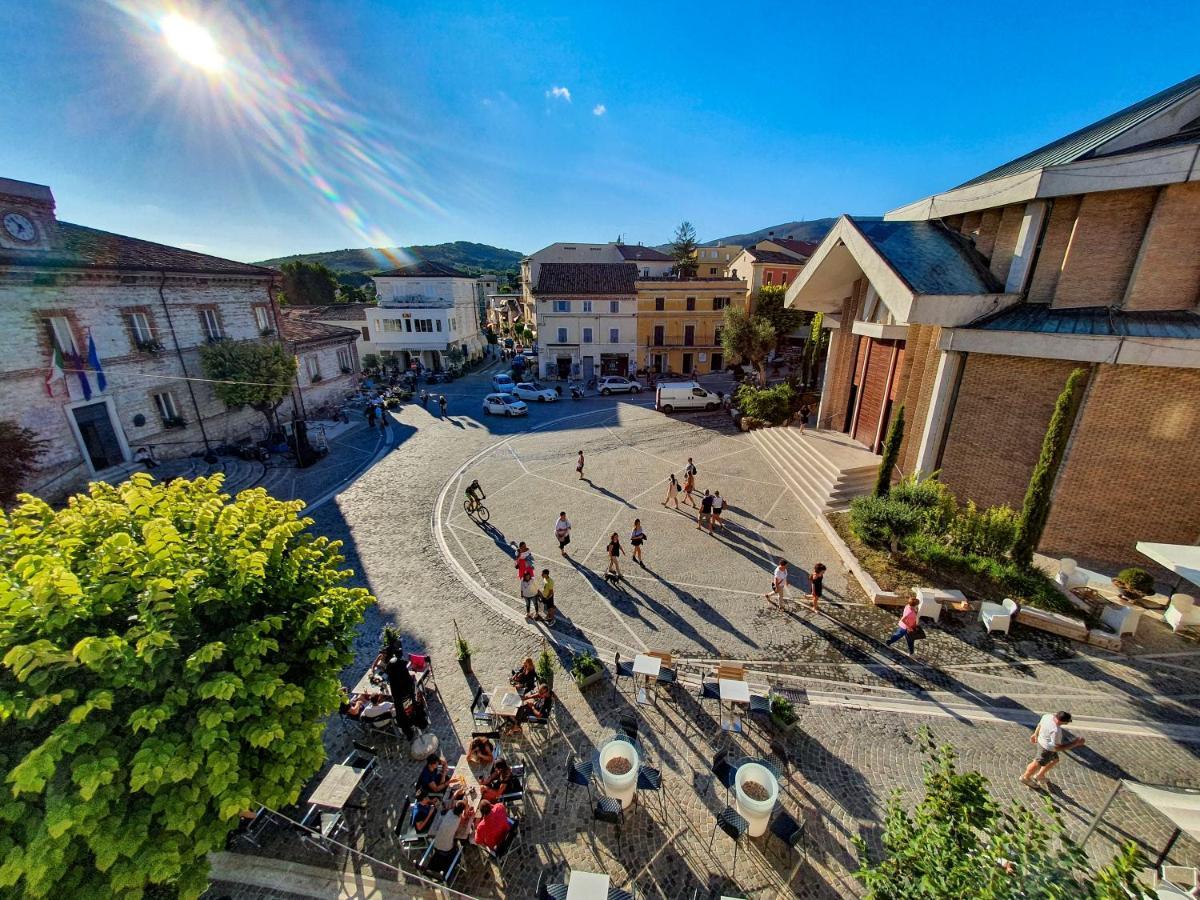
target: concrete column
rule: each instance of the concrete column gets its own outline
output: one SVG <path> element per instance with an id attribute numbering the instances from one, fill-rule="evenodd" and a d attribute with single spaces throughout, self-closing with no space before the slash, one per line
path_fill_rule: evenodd
<path id="1" fill-rule="evenodd" d="M 1020 293 L 1024 291 L 1032 271 L 1031 265 L 1041 233 L 1047 206 L 1046 200 L 1034 200 L 1027 204 L 1018 235 L 1016 246 L 1006 281 L 1005 292 L 1010 293 Z"/>
<path id="2" fill-rule="evenodd" d="M 914 467 L 919 476 L 926 476 L 935 471 L 939 451 L 946 425 L 951 412 L 951 402 L 966 354 L 956 351 L 943 351 L 940 355 L 933 383 L 931 396 Z"/>
<path id="3" fill-rule="evenodd" d="M 842 339 L 842 328 L 837 328 L 829 330 L 830 336 L 827 351 L 825 370 L 822 377 L 820 402 L 818 406 L 816 424 L 816 429 L 821 429 L 830 395 L 829 388 L 831 384 L 831 370 L 835 364 Z"/>

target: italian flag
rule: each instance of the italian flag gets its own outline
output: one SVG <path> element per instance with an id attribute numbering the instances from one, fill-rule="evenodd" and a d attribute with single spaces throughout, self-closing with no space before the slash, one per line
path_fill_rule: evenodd
<path id="1" fill-rule="evenodd" d="M 53 396 L 54 388 L 54 382 L 58 379 L 63 378 L 65 374 L 62 355 L 59 349 L 55 347 L 53 352 L 52 363 L 50 369 L 44 379 L 44 383 L 48 396 Z"/>

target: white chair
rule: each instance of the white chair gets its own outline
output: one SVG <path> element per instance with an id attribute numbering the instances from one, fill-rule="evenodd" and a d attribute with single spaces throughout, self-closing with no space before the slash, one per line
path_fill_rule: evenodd
<path id="1" fill-rule="evenodd" d="M 917 588 L 914 593 L 919 602 L 918 611 L 918 619 L 928 617 L 938 622 L 944 604 L 966 600 L 965 596 L 962 592 L 955 590 L 945 590 L 929 588 Z"/>
<path id="2" fill-rule="evenodd" d="M 1062 558 L 1060 562 L 1060 568 L 1055 580 L 1059 586 L 1068 591 L 1072 588 L 1085 586 L 1089 580 L 1087 575 L 1078 569 L 1077 562 L 1070 558 Z"/>
<path id="3" fill-rule="evenodd" d="M 1200 616 L 1195 608 L 1195 597 L 1185 594 L 1174 594 L 1171 598 L 1170 605 L 1163 615 L 1163 621 L 1171 627 L 1173 631 L 1177 631 L 1181 628 L 1200 623 Z"/>
<path id="4" fill-rule="evenodd" d="M 1101 614 L 1101 621 L 1119 636 L 1127 634 L 1135 635 L 1143 612 L 1139 607 L 1129 606 L 1118 606 L 1108 605 Z"/>
<path id="5" fill-rule="evenodd" d="M 1012 619 L 1018 609 L 1018 605 L 1011 598 L 1006 598 L 1002 604 L 983 602 L 980 609 L 980 619 L 987 632 L 1002 631 L 1008 635 Z"/>

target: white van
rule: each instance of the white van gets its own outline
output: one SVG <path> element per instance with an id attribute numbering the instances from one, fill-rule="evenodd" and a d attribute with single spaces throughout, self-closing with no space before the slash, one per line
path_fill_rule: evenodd
<path id="1" fill-rule="evenodd" d="M 657 386 L 655 398 L 655 409 L 668 414 L 676 410 L 691 409 L 703 409 L 711 411 L 719 408 L 721 401 L 717 394 L 708 391 L 694 382 L 663 383 Z"/>

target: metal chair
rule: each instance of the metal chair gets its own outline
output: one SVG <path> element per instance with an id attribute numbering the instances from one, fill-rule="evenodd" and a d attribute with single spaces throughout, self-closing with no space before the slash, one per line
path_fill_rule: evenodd
<path id="1" fill-rule="evenodd" d="M 715 780 L 719 782 L 726 788 L 727 794 L 732 789 L 736 775 L 736 769 L 728 762 L 729 750 L 727 747 L 719 750 L 714 754 L 711 770 Z"/>
<path id="2" fill-rule="evenodd" d="M 398 820 L 393 832 L 398 839 L 404 852 L 411 853 L 431 843 L 431 834 L 416 831 L 411 814 L 413 799 L 411 795 L 406 795 L 402 804 Z"/>
<path id="3" fill-rule="evenodd" d="M 547 870 L 543 869 L 540 873 L 536 890 L 536 896 L 537 900 L 566 900 L 568 889 L 568 885 L 564 883 L 553 883 L 549 881 L 549 874 Z"/>
<path id="4" fill-rule="evenodd" d="M 636 896 L 634 892 L 612 887 L 608 890 L 607 900 L 635 900 Z"/>
<path id="5" fill-rule="evenodd" d="M 589 802 L 591 801 L 592 791 L 593 763 L 589 760 L 580 762 L 573 753 L 568 756 L 567 763 L 567 782 L 571 785 L 587 787 L 589 794 Z"/>
<path id="6" fill-rule="evenodd" d="M 439 854 L 431 840 L 416 867 L 427 877 L 450 887 L 458 872 L 462 857 L 462 846 L 456 843 L 454 850 L 447 854 Z M 447 863 L 443 869 L 435 864 L 439 859 Z"/>
<path id="7" fill-rule="evenodd" d="M 634 679 L 633 665 L 632 661 L 622 661 L 620 653 L 618 651 L 615 655 L 614 668 L 614 675 L 613 682 L 615 695 L 619 687 L 619 682 L 621 678 L 625 678 Z"/>
<path id="8" fill-rule="evenodd" d="M 478 845 L 484 854 L 502 870 L 509 853 L 512 849 L 521 840 L 520 827 L 520 818 L 513 816 L 508 816 L 509 830 L 495 849 L 482 845 Z"/>
<path id="9" fill-rule="evenodd" d="M 620 800 L 602 795 L 596 798 L 593 810 L 593 820 L 613 825 L 615 829 L 618 853 L 618 857 L 621 853 L 622 831 L 624 809 Z"/>
<path id="10" fill-rule="evenodd" d="M 252 819 L 248 820 L 246 825 L 235 836 L 261 849 L 260 839 L 265 830 L 275 821 L 265 806 L 260 806 Z"/>
<path id="11" fill-rule="evenodd" d="M 750 696 L 749 711 L 750 716 L 769 720 L 771 715 L 771 706 L 769 694 L 765 695 L 757 694 L 752 692 Z"/>
<path id="12" fill-rule="evenodd" d="M 741 837 L 747 832 L 748 824 L 746 820 L 732 808 L 727 806 L 716 817 L 714 827 L 710 841 L 710 849 L 715 838 L 715 834 L 718 828 L 727 834 L 734 842 L 734 854 L 731 875 L 736 877 L 736 864 L 738 848 Z"/>
<path id="13" fill-rule="evenodd" d="M 471 709 L 472 716 L 475 723 L 491 727 L 492 721 L 490 713 L 487 711 L 489 699 L 484 692 L 484 688 L 481 686 L 476 689 L 472 702 Z"/>
<path id="14" fill-rule="evenodd" d="M 642 764 L 639 769 L 637 781 L 637 790 L 658 792 L 664 816 L 666 812 L 665 801 L 665 794 L 662 789 L 662 778 L 661 771 L 648 765 Z"/>
<path id="15" fill-rule="evenodd" d="M 523 803 L 524 793 L 523 780 L 525 773 L 526 765 L 521 763 L 511 764 L 511 772 L 515 782 L 513 786 L 514 790 L 500 796 L 498 802 L 505 804 L 506 808 L 512 808 L 512 804 L 517 803 Z"/>
<path id="16" fill-rule="evenodd" d="M 363 773 L 359 782 L 359 788 L 365 796 L 370 795 L 366 788 L 371 782 L 378 778 L 380 774 L 376 756 L 360 749 L 356 741 L 355 748 L 343 761 L 343 765 L 356 769 L 361 769 Z"/>
<path id="17" fill-rule="evenodd" d="M 807 843 L 805 839 L 805 825 L 803 821 L 798 821 L 780 807 L 769 825 L 770 834 L 784 844 L 787 855 L 802 854 L 787 877 L 788 885 L 794 877 L 802 861 L 807 860 Z"/>
<path id="18" fill-rule="evenodd" d="M 334 852 L 328 841 L 333 840 L 343 831 L 348 829 L 342 812 L 330 812 L 316 805 L 310 805 L 298 826 L 301 842 L 320 850 L 332 856 Z"/>
<path id="19" fill-rule="evenodd" d="M 621 730 L 632 740 L 636 742 L 638 735 L 638 722 L 636 717 L 628 714 L 624 714 L 619 717 L 618 723 Z"/>

